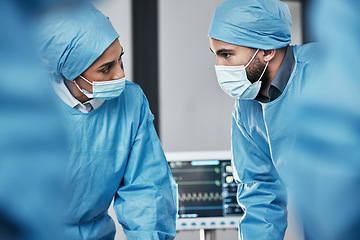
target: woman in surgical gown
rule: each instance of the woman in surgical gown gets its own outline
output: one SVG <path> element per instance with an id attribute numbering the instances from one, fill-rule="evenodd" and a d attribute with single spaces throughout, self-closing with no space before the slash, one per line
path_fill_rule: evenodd
<path id="1" fill-rule="evenodd" d="M 70 156 L 67 174 L 67 199 L 64 211 L 66 225 L 65 229 L 66 239 L 114 239 L 115 231 L 114 222 L 106 212 L 114 198 L 114 208 L 119 222 L 122 226 L 128 239 L 173 239 L 175 235 L 176 203 L 176 188 L 156 132 L 153 125 L 153 118 L 147 99 L 139 86 L 124 79 L 125 75 L 122 64 L 123 49 L 118 39 L 118 35 L 108 18 L 91 5 L 86 5 L 66 13 L 58 12 L 45 15 L 39 21 L 39 35 L 40 53 L 53 73 L 54 79 L 53 85 L 63 113 L 63 122 L 68 131 Z"/>

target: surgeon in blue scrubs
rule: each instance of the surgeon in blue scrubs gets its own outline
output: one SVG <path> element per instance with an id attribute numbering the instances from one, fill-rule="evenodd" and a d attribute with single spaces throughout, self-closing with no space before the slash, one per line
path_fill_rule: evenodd
<path id="1" fill-rule="evenodd" d="M 66 239 L 114 239 L 115 227 L 113 220 L 106 212 L 114 198 L 114 208 L 119 222 L 122 226 L 128 239 L 171 239 L 175 238 L 176 202 L 176 187 L 153 124 L 154 117 L 150 111 L 147 99 L 139 86 L 126 80 L 122 60 L 124 52 L 117 35 L 108 18 L 90 4 L 64 13 L 60 11 L 49 13 L 39 20 L 38 39 L 41 55 L 54 75 L 53 87 L 58 97 L 58 102 L 62 109 L 63 116 L 62 120 L 70 137 L 70 163 L 67 169 L 67 200 L 64 209 Z"/>
<path id="2" fill-rule="evenodd" d="M 317 45 L 312 44 L 300 46 L 290 46 L 291 36 L 290 29 L 292 22 L 288 5 L 278 0 L 227 0 L 216 8 L 209 31 L 210 43 L 210 48 L 216 56 L 216 63 L 215 70 L 220 87 L 229 95 L 236 99 L 232 117 L 232 140 L 233 168 L 234 176 L 238 184 L 238 202 L 243 209 L 245 214 L 239 226 L 239 239 L 283 239 L 287 225 L 287 215 L 286 166 L 292 163 L 292 158 L 286 158 L 287 151 L 292 141 L 287 134 L 293 125 L 289 118 L 295 107 L 296 99 L 300 98 L 302 88 L 306 85 L 311 84 L 311 76 L 314 71 L 312 61 L 316 53 Z"/>

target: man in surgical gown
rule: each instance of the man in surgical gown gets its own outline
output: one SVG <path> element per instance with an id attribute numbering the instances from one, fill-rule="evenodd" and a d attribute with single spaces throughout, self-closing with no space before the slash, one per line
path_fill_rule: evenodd
<path id="1" fill-rule="evenodd" d="M 116 80 L 112 77 L 103 81 L 96 81 L 90 77 L 96 75 L 106 76 L 114 71 L 114 75 L 124 76 L 121 57 L 121 47 L 118 41 L 118 35 L 111 24 L 109 19 L 91 5 L 87 5 L 67 12 L 53 12 L 42 17 L 39 21 L 38 43 L 40 44 L 41 54 L 54 76 L 54 89 L 59 98 L 59 104 L 62 108 L 63 116 L 62 120 L 68 131 L 70 142 L 70 163 L 67 168 L 67 199 L 64 209 L 66 227 L 65 231 L 66 239 L 113 239 L 115 234 L 115 224 L 107 212 L 113 197 L 116 215 L 128 239 L 171 239 L 175 238 L 176 198 L 175 185 L 153 124 L 154 117 L 150 111 L 148 101 L 137 84 L 128 81 Z M 93 75 L 85 74 L 98 60 L 116 54 L 116 59 L 101 66 L 101 69 L 95 69 Z M 92 85 L 92 89 L 88 87 L 86 92 L 84 78 Z M 103 86 L 108 87 L 99 96 L 95 89 L 104 90 Z M 108 95 L 113 92 L 120 96 Z M 106 81 L 111 82 L 111 85 L 106 85 Z"/>
<path id="2" fill-rule="evenodd" d="M 289 117 L 296 106 L 294 102 L 300 97 L 302 88 L 306 85 L 311 84 L 310 79 L 313 72 L 312 61 L 316 51 L 316 45 L 290 46 L 291 39 L 290 28 L 292 23 L 290 12 L 286 4 L 278 0 L 227 0 L 216 8 L 209 31 L 210 47 L 216 56 L 216 64 L 215 68 L 219 84 L 222 89 L 236 100 L 232 116 L 232 147 L 234 176 L 238 184 L 238 202 L 243 209 L 245 213 L 239 227 L 240 239 L 283 239 L 287 225 L 287 195 L 285 183 L 286 179 L 285 172 L 288 166 L 293 160 L 285 157 L 291 141 L 287 133 L 292 127 Z"/>

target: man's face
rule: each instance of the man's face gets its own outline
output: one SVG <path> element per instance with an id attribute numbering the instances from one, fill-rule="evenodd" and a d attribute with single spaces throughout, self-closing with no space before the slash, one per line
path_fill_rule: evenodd
<path id="1" fill-rule="evenodd" d="M 216 65 L 221 66 L 238 66 L 242 65 L 246 66 L 250 61 L 256 52 L 257 49 L 250 48 L 236 45 L 228 43 L 211 38 L 210 39 L 210 50 L 215 54 L 216 58 Z M 247 76 L 249 81 L 253 83 L 257 81 L 260 77 L 264 69 L 266 64 L 259 58 L 260 54 L 264 52 L 260 49 L 259 51 L 253 60 L 246 69 Z M 266 71 L 262 79 L 264 81 L 268 74 Z"/>

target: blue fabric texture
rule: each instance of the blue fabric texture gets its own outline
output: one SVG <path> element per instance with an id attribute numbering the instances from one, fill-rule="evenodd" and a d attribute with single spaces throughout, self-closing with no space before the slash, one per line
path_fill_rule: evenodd
<path id="1" fill-rule="evenodd" d="M 311 44 L 302 46 L 293 46 L 295 62 L 294 68 L 284 92 L 275 100 L 264 104 L 254 100 L 236 100 L 233 113 L 232 136 L 233 165 L 234 177 L 239 185 L 238 194 L 238 201 L 245 213 L 239 227 L 241 239 L 283 239 L 287 225 L 287 195 L 285 183 L 287 182 L 286 173 L 287 166 L 292 163 L 292 159 L 286 158 L 291 141 L 288 134 L 293 125 L 288 117 L 294 107 L 294 102 L 299 98 L 302 88 L 309 83 L 309 77 L 313 72 L 312 64 L 310 60 L 315 53 L 316 45 Z"/>
<path id="2" fill-rule="evenodd" d="M 227 0 L 216 8 L 209 31 L 209 37 L 225 42 L 241 46 L 268 50 L 281 48 L 287 46 L 291 41 L 291 28 L 292 23 L 290 11 L 287 5 L 279 0 Z"/>
<path id="3" fill-rule="evenodd" d="M 322 48 L 316 73 L 312 80 L 313 84 L 303 88 L 303 96 L 299 101 L 294 120 L 296 127 L 295 135 L 296 139 L 290 156 L 297 164 L 292 167 L 288 174 L 293 178 L 296 194 L 304 220 L 305 234 L 308 240 L 323 239 L 337 239 L 352 240 L 359 239 L 360 233 L 360 171 L 360 101 L 359 97 L 360 93 L 359 71 L 360 61 L 358 57 L 360 53 L 360 17 L 358 11 L 360 7 L 360 2 L 355 0 L 315 0 L 313 5 L 311 21 Z"/>
<path id="4" fill-rule="evenodd" d="M 66 146 L 66 140 L 60 119 L 60 113 L 56 110 L 55 98 L 48 83 L 51 77 L 47 74 L 36 54 L 32 40 L 32 33 L 29 29 L 31 20 L 40 5 L 33 2 L 31 10 L 25 6 L 28 1 L 2 0 L 0 10 L 0 30 L 1 34 L 0 41 L 0 122 L 0 239 L 40 240 L 55 239 L 62 239 L 58 232 L 60 200 L 63 195 L 62 189 L 64 166 L 68 158 L 64 150 Z"/>
<path id="5" fill-rule="evenodd" d="M 66 239 L 113 239 L 115 232 L 115 227 L 111 218 L 106 213 L 114 196 L 114 208 L 119 222 L 123 227 L 125 233 L 129 239 L 173 239 L 175 235 L 175 224 L 177 209 L 173 187 L 174 181 L 165 157 L 153 124 L 154 119 L 145 96 L 139 86 L 134 83 L 126 82 L 125 90 L 119 97 L 106 101 L 100 108 L 88 113 L 82 113 L 59 100 L 63 110 L 64 119 L 70 139 L 70 163 L 68 167 L 68 189 L 69 196 L 65 213 L 67 226 L 66 231 Z"/>
<path id="6" fill-rule="evenodd" d="M 39 21 L 37 30 L 38 34 L 37 41 L 40 47 L 40 56 L 46 56 L 49 65 L 58 75 L 62 74 L 67 80 L 73 80 L 83 72 L 110 46 L 113 41 L 119 37 L 108 18 L 90 4 L 85 4 L 69 10 L 56 12 L 44 15 Z"/>

